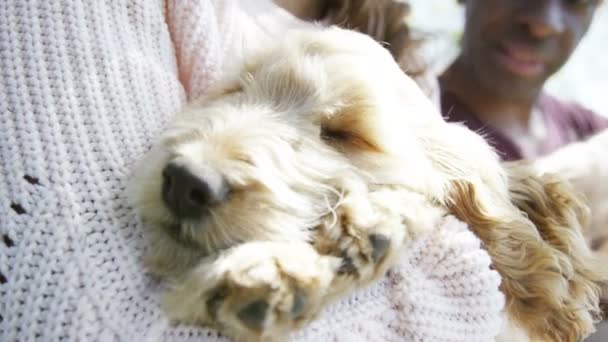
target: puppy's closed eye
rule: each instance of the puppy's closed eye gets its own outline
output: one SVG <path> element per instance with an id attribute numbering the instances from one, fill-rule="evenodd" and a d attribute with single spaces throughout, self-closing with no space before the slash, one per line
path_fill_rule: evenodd
<path id="1" fill-rule="evenodd" d="M 337 145 L 337 147 L 355 149 L 361 151 L 381 152 L 377 146 L 370 142 L 360 135 L 355 132 L 337 128 L 333 128 L 326 126 L 321 127 L 320 137 L 330 145 Z"/>

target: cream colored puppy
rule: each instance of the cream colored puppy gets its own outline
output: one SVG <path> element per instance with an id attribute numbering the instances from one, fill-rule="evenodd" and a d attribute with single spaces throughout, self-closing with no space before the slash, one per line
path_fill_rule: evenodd
<path id="1" fill-rule="evenodd" d="M 484 139 L 462 126 L 446 123 L 412 80 L 403 74 L 388 52 L 366 35 L 334 28 L 287 31 L 284 38 L 250 57 L 237 75 L 179 114 L 135 173 L 135 203 L 144 220 L 150 242 L 147 266 L 171 285 L 163 300 L 168 314 L 177 321 L 213 326 L 239 341 L 284 340 L 289 333 L 310 321 L 332 300 L 381 277 L 394 260 L 403 244 L 435 226 L 446 215 L 452 214 L 469 224 L 485 245 L 503 279 L 502 290 L 507 294 L 507 314 L 529 337 L 550 340 L 577 341 L 593 329 L 594 316 L 598 311 L 598 282 L 605 276 L 594 262 L 579 230 L 585 211 L 567 185 L 549 177 L 537 178 L 526 165 L 515 164 L 504 168 Z"/>

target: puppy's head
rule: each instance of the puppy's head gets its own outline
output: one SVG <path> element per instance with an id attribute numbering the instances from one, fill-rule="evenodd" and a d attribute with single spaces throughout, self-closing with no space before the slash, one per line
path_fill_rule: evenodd
<path id="1" fill-rule="evenodd" d="M 416 132 L 424 131 L 429 121 L 440 120 L 430 102 L 410 79 L 403 75 L 389 53 L 369 37 L 355 32 L 332 28 L 289 32 L 281 42 L 252 55 L 237 75 L 177 116 L 172 126 L 162 137 L 136 171 L 134 184 L 135 205 L 139 210 L 152 239 L 152 269 L 161 274 L 185 267 L 201 256 L 238 243 L 257 239 L 306 241 L 314 227 L 339 204 L 342 193 L 352 186 L 365 186 L 370 183 L 408 184 L 422 193 L 437 188 L 431 163 Z"/>
<path id="2" fill-rule="evenodd" d="M 153 244 L 152 253 L 160 253 L 159 259 L 181 258 L 187 249 L 202 256 L 247 240 L 308 240 L 310 229 L 317 225 L 319 219 L 330 211 L 340 195 L 337 189 L 337 181 L 350 172 L 349 165 L 341 155 L 324 143 L 319 127 L 288 115 L 269 103 L 253 101 L 246 88 L 193 106 L 179 115 L 172 128 L 166 132 L 138 169 L 136 180 L 136 204 L 157 245 Z"/>

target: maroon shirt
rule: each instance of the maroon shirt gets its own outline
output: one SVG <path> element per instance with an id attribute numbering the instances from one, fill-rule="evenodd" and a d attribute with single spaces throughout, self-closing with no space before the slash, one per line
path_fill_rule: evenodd
<path id="1" fill-rule="evenodd" d="M 539 108 L 544 120 L 547 134 L 546 141 L 542 143 L 548 147 L 542 152 L 547 153 L 570 143 L 582 140 L 608 127 L 608 118 L 604 118 L 577 104 L 561 101 L 548 94 L 542 94 L 539 100 Z M 455 95 L 448 92 L 441 92 L 441 105 L 444 118 L 450 122 L 462 122 L 470 129 L 483 135 L 488 143 L 495 148 L 503 160 L 516 160 L 523 159 L 521 151 L 517 144 L 496 128 L 484 123 L 465 105 L 457 99 Z"/>

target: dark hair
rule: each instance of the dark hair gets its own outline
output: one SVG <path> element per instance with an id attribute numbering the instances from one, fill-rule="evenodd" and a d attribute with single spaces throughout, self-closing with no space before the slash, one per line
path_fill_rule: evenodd
<path id="1" fill-rule="evenodd" d="M 407 1 L 389 0 L 326 0 L 324 10 L 321 19 L 324 23 L 358 31 L 367 34 L 383 45 L 389 51 L 405 73 L 415 79 L 425 74 L 427 65 L 417 53 L 423 40 L 421 35 L 416 39 L 412 30 L 406 20 L 410 12 L 410 6 Z"/>

